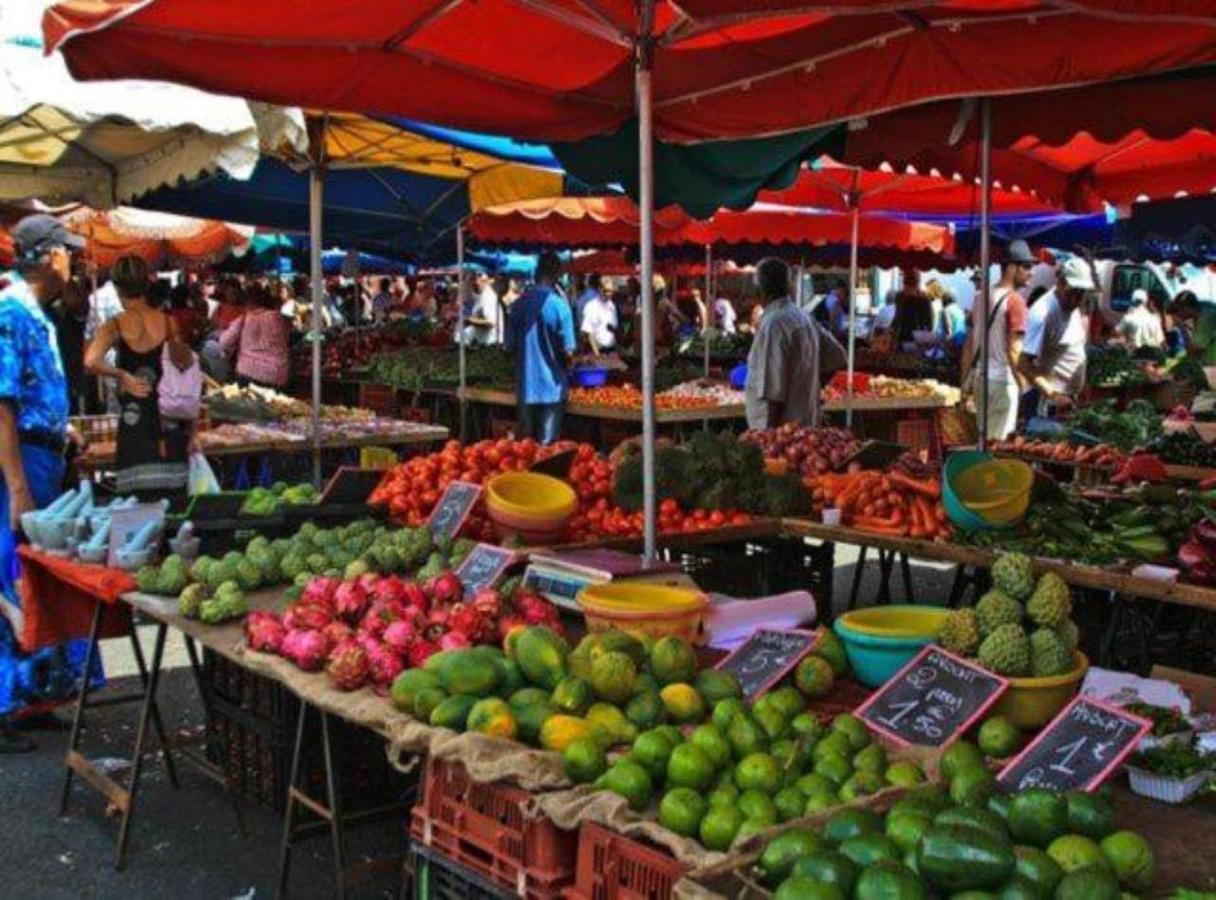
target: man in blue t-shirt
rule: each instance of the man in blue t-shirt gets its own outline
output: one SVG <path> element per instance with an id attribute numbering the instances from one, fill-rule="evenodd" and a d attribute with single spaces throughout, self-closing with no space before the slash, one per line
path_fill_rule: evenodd
<path id="1" fill-rule="evenodd" d="M 555 442 L 560 434 L 566 396 L 568 362 L 577 347 L 571 306 L 555 286 L 561 274 L 561 263 L 556 254 L 548 252 L 541 255 L 536 270 L 536 281 L 511 307 L 505 335 L 507 349 L 516 354 L 518 419 L 519 437 L 533 437 L 544 445 Z"/>

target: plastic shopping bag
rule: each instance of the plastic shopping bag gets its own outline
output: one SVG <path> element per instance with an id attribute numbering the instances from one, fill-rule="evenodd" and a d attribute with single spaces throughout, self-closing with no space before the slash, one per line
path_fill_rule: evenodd
<path id="1" fill-rule="evenodd" d="M 208 461 L 202 453 L 192 453 L 188 461 L 188 495 L 193 496 L 220 492 L 220 485 Z"/>

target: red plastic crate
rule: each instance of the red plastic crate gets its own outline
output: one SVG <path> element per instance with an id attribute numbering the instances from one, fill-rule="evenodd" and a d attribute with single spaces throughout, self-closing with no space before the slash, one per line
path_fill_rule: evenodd
<path id="1" fill-rule="evenodd" d="M 391 417 L 396 415 L 398 403 L 396 389 L 385 385 L 363 383 L 359 384 L 358 405 L 362 408 L 369 409 L 379 415 Z"/>
<path id="2" fill-rule="evenodd" d="M 578 849 L 578 832 L 562 830 L 548 819 L 527 817 L 524 812 L 532 794 L 508 784 L 474 782 L 462 765 L 428 757 L 422 802 L 411 813 L 411 837 L 419 843 L 529 900 L 544 900 L 561 897 L 574 880 Z"/>
<path id="3" fill-rule="evenodd" d="M 689 869 L 665 851 L 593 823 L 580 827 L 578 856 L 575 885 L 566 895 L 569 900 L 666 900 L 672 896 L 675 884 Z"/>

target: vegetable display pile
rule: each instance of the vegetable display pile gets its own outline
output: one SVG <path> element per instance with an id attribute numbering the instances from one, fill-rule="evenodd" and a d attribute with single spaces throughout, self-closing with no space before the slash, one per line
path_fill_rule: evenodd
<path id="1" fill-rule="evenodd" d="M 1216 772 L 1216 759 L 1197 751 L 1192 745 L 1176 745 L 1154 748 L 1133 754 L 1129 759 L 1129 765 L 1154 774 L 1177 779 L 1185 779 L 1201 772 Z"/>
<path id="2" fill-rule="evenodd" d="M 515 628 L 537 623 L 556 635 L 561 628 L 556 609 L 540 596 L 512 585 L 501 590 L 482 589 L 466 602 L 461 582 L 448 567 L 427 564 L 412 581 L 393 575 L 368 574 L 342 580 L 324 577 L 310 579 L 296 600 L 280 614 L 267 611 L 254 612 L 246 622 L 246 639 L 251 649 L 283 656 L 305 672 L 324 669 L 332 685 L 349 692 L 367 686 L 386 692 L 402 672 L 425 665 L 434 656 L 480 645 L 496 645 Z M 464 687 L 474 684 L 475 674 L 466 669 Z"/>
<path id="3" fill-rule="evenodd" d="M 1145 384 L 1150 380 L 1143 365 L 1137 361 L 1125 347 L 1114 345 L 1109 346 L 1091 345 L 1087 348 L 1086 384 L 1100 388 L 1127 387 Z"/>
<path id="4" fill-rule="evenodd" d="M 695 381 L 678 384 L 656 394 L 655 399 L 656 408 L 662 410 L 701 409 L 742 403 L 743 393 L 721 384 L 705 384 Z M 572 404 L 632 409 L 640 409 L 642 405 L 642 393 L 638 387 L 632 384 L 591 388 L 573 387 L 569 392 L 568 400 Z"/>
<path id="5" fill-rule="evenodd" d="M 311 505 L 317 502 L 318 496 L 314 487 L 309 482 L 290 486 L 280 481 L 268 488 L 257 487 L 250 490 L 240 512 L 241 515 L 256 516 L 268 516 L 276 512 L 281 505 Z"/>
<path id="6" fill-rule="evenodd" d="M 369 377 L 372 381 L 411 391 L 418 391 L 432 383 L 454 387 L 459 383 L 458 354 L 449 348 L 410 347 L 399 350 L 378 354 L 371 358 L 368 368 Z M 511 388 L 515 381 L 515 362 L 511 355 L 498 348 L 470 348 L 466 352 L 466 377 L 468 383 L 482 383 L 496 387 Z"/>
<path id="7" fill-rule="evenodd" d="M 748 876 L 773 890 L 774 900 L 842 900 L 846 898 L 1055 898 L 1059 900 L 1112 900 L 1153 889 L 1157 863 L 1150 843 L 1135 831 L 1115 829 L 1113 804 L 1108 796 L 1034 788 L 1009 795 L 996 793 L 993 777 L 977 754 L 952 753 L 956 748 L 974 751 L 969 745 L 954 745 L 941 760 L 949 783 L 948 791 L 936 786 L 917 788 L 882 812 L 872 808 L 844 809 L 806 826 L 788 828 L 766 843 L 750 865 Z"/>
<path id="8" fill-rule="evenodd" d="M 1119 411 L 1114 400 L 1107 400 L 1079 408 L 1071 415 L 1068 422 L 1068 429 L 1082 442 L 1094 442 L 1111 445 L 1121 450 L 1128 451 L 1147 445 L 1161 434 L 1161 415 L 1150 402 L 1143 400 L 1132 400 L 1123 411 Z"/>
<path id="9" fill-rule="evenodd" d="M 837 428 L 808 428 L 788 423 L 775 428 L 745 432 L 743 439 L 754 443 L 760 447 L 765 459 L 785 461 L 805 478 L 823 474 L 840 468 L 848 458 L 860 448 L 861 444 L 849 431 Z"/>
<path id="10" fill-rule="evenodd" d="M 1052 462 L 1100 467 L 1113 467 L 1121 464 L 1126 457 L 1125 453 L 1117 448 L 1106 444 L 1091 446 L 1076 445 L 1065 441 L 1030 440 L 1019 435 L 1011 439 L 991 442 L 991 449 L 998 454 L 1002 453 Z"/>
<path id="11" fill-rule="evenodd" d="M 1216 468 L 1216 444 L 1208 444 L 1192 432 L 1175 432 L 1159 436 L 1145 447 L 1167 464 L 1208 468 Z"/>
<path id="12" fill-rule="evenodd" d="M 959 389 L 931 379 L 908 379 L 861 373 L 854 373 L 853 398 L 898 399 L 939 399 L 948 405 L 959 402 Z M 845 399 L 848 394 L 848 381 L 844 373 L 838 373 L 820 393 L 825 402 Z"/>
<path id="13" fill-rule="evenodd" d="M 1013 677 L 1045 677 L 1067 673 L 1075 667 L 1074 654 L 1079 638 L 1078 626 L 1071 620 L 1072 604 L 1068 585 L 1060 576 L 1049 572 L 1035 580 L 1031 560 L 1022 554 L 1006 554 L 997 558 L 992 567 L 993 589 L 980 598 L 974 607 L 955 610 L 948 614 L 937 636 L 938 644 L 962 656 L 975 658 L 984 667 L 1001 675 Z"/>
<path id="14" fill-rule="evenodd" d="M 820 512 L 825 508 L 840 509 L 842 524 L 875 534 L 930 540 L 947 540 L 953 532 L 941 500 L 941 485 L 936 479 L 919 480 L 893 469 L 887 473 L 865 470 L 841 474 L 823 474 L 807 479 L 806 485 L 811 492 L 813 508 Z"/>
<path id="15" fill-rule="evenodd" d="M 714 361 L 730 361 L 746 359 L 752 343 L 752 336 L 748 334 L 727 335 L 711 329 L 709 340 L 710 359 Z M 705 344 L 703 336 L 699 333 L 692 337 L 680 342 L 675 350 L 676 354 L 697 359 L 703 359 Z"/>
<path id="16" fill-rule="evenodd" d="M 1191 726 L 1187 720 L 1178 709 L 1140 702 L 1126 703 L 1122 707 L 1129 712 L 1150 720 L 1154 724 L 1150 733 L 1152 737 L 1162 737 L 1181 733 L 1190 730 Z"/>

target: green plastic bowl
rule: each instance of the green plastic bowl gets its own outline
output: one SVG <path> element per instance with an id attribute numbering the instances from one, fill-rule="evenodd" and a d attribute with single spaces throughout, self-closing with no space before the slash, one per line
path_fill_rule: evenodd
<path id="1" fill-rule="evenodd" d="M 981 516 L 966 506 L 954 487 L 954 480 L 965 471 L 979 464 L 992 461 L 993 457 L 989 452 L 977 450 L 965 450 L 952 452 L 947 459 L 943 469 L 942 490 L 943 505 L 949 518 L 956 526 L 969 531 L 989 529 L 993 527 Z"/>
<path id="2" fill-rule="evenodd" d="M 893 605 L 854 611 L 838 617 L 833 627 L 843 643 L 856 680 L 869 687 L 876 687 L 886 682 L 924 647 L 933 641 L 949 611 L 932 607 Z"/>

